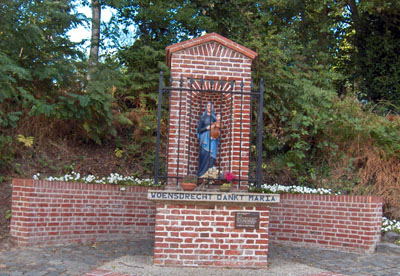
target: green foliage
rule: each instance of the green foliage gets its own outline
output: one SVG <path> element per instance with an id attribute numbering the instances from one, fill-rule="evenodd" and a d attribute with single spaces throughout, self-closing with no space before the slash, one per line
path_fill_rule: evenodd
<path id="1" fill-rule="evenodd" d="M 12 216 L 12 213 L 10 209 L 7 209 L 5 212 L 5 218 L 6 220 L 10 220 Z"/>
<path id="2" fill-rule="evenodd" d="M 195 3 L 191 1 L 154 1 L 148 2 L 144 1 L 117 1 L 109 3 L 117 9 L 117 15 L 112 23 L 115 29 L 119 29 L 121 25 L 125 26 L 123 30 L 127 31 L 130 26 L 135 25 L 136 29 L 135 34 L 136 41 L 130 45 L 119 47 L 116 56 L 121 63 L 124 75 L 118 88 L 115 95 L 125 107 L 136 108 L 154 109 L 157 97 L 159 74 L 160 71 L 168 72 L 168 68 L 165 63 L 165 48 L 169 45 L 191 37 L 200 35 L 205 25 L 210 25 L 210 20 L 198 15 L 198 10 Z M 119 45 L 119 37 L 112 36 L 115 45 Z"/>
<path id="3" fill-rule="evenodd" d="M 157 50 L 163 49 L 170 44 L 176 43 L 180 41 L 185 40 L 192 36 L 200 35 L 205 26 L 212 24 L 209 19 L 200 16 L 197 1 L 175 1 L 177 0 L 167 1 L 160 0 L 152 1 L 143 1 L 119 0 L 117 1 L 110 1 L 111 6 L 115 7 L 118 13 L 115 19 L 119 24 L 123 24 L 125 30 L 132 25 L 136 25 L 135 35 L 137 39 L 144 41 L 144 44 L 152 47 Z"/>
<path id="4" fill-rule="evenodd" d="M 83 53 L 77 48 L 78 44 L 70 42 L 66 32 L 78 24 L 82 24 L 86 20 L 81 14 L 73 13 L 74 6 L 71 1 L 41 1 L 20 0 L 16 1 L 4 1 L 0 4 L 3 17 L 0 22 L 2 29 L 0 33 L 0 87 L 2 91 L 0 99 L 0 124 L 2 128 L 17 127 L 18 119 L 29 110 L 28 115 L 32 117 L 41 115 L 65 121 L 73 122 L 77 129 L 82 128 L 86 133 L 86 138 L 99 143 L 108 135 L 115 136 L 116 131 L 112 124 L 113 119 L 111 107 L 112 99 L 110 91 L 111 87 L 120 77 L 113 72 L 112 64 L 102 67 L 89 85 L 83 86 L 86 73 L 84 68 L 85 64 L 79 60 L 84 57 Z"/>
<path id="5" fill-rule="evenodd" d="M 365 110 L 363 105 L 358 100 L 353 97 L 346 97 L 342 100 L 336 102 L 334 107 L 335 113 L 335 124 L 327 130 L 331 137 L 339 143 L 345 143 L 351 141 L 356 141 L 360 147 L 366 146 L 373 143 L 376 147 L 385 152 L 385 157 L 388 158 L 394 156 L 400 159 L 400 138 L 398 134 L 400 130 L 400 124 L 397 122 L 390 122 L 385 118 L 377 115 L 369 110 Z"/>
<path id="6" fill-rule="evenodd" d="M 15 90 L 14 85 L 17 81 L 17 79 L 29 80 L 29 75 L 26 70 L 19 66 L 11 59 L 4 53 L 0 50 L 0 114 L 0 127 L 6 128 L 7 127 L 11 127 L 15 128 L 19 119 L 22 114 L 20 111 L 13 111 L 13 107 L 7 105 L 7 101 L 13 101 L 17 100 L 17 90 Z"/>
<path id="7" fill-rule="evenodd" d="M 313 155 L 327 148 L 334 148 L 335 144 L 328 140 L 319 138 L 323 135 L 326 126 L 332 123 L 331 110 L 336 96 L 331 81 L 339 77 L 327 67 L 320 64 L 325 58 L 323 53 L 314 52 L 314 58 L 307 58 L 308 52 L 302 41 L 296 39 L 297 35 L 293 29 L 289 28 L 276 35 L 272 30 L 266 37 L 256 36 L 248 44 L 250 48 L 255 49 L 259 56 L 254 65 L 256 79 L 263 77 L 265 82 L 264 107 L 265 117 L 264 126 L 264 147 L 266 154 L 266 159 L 270 164 L 266 168 L 270 175 L 279 175 L 286 174 L 291 179 L 307 184 L 316 179 L 316 172 L 313 168 Z M 261 24 L 264 20 L 268 20 L 267 16 L 265 19 L 260 18 L 257 24 Z"/>
<path id="8" fill-rule="evenodd" d="M 384 114 L 390 111 L 398 113 L 399 96 L 398 98 L 399 82 L 398 74 L 399 60 L 397 53 L 399 50 L 399 42 L 400 34 L 398 26 L 399 18 L 398 11 L 400 6 L 398 1 L 391 0 L 385 1 L 374 0 L 372 1 L 354 1 L 352 5 L 346 6 L 343 15 L 342 24 L 338 25 L 338 32 L 340 35 L 338 41 L 340 45 L 338 49 L 335 62 L 336 66 L 335 70 L 344 74 L 343 80 L 339 82 L 338 90 L 342 93 L 351 92 L 357 94 L 359 98 L 365 102 L 376 104 L 384 102 L 384 105 L 379 105 L 377 111 Z"/>
<path id="9" fill-rule="evenodd" d="M 59 90 L 71 86 L 71 81 L 74 80 L 75 63 L 74 59 L 82 57 L 81 53 L 75 49 L 76 44 L 69 41 L 66 32 L 80 22 L 78 17 L 70 13 L 72 6 L 68 1 L 37 1 L 23 0 L 15 1 L 5 0 L 0 5 L 0 85 L 1 92 L 0 101 L 0 123 L 2 127 L 15 127 L 23 109 L 31 109 L 31 114 L 44 114 L 48 116 L 52 116 L 57 108 L 56 101 L 58 97 Z"/>
<path id="10" fill-rule="evenodd" d="M 70 85 L 73 79 L 74 63 L 73 59 L 76 59 L 82 56 L 75 48 L 76 44 L 70 42 L 66 34 L 67 31 L 80 22 L 79 16 L 70 13 L 73 7 L 70 1 L 52 1 L 48 0 L 39 2 L 28 0 L 11 1 L 7 0 L 2 2 L 1 7 L 2 14 L 0 23 L 2 28 L 0 44 L 0 50 L 15 64 L 23 68 L 18 71 L 20 76 L 23 71 L 25 79 L 28 75 L 33 82 L 23 82 L 19 84 L 27 90 L 36 90 L 34 95 L 43 97 L 55 88 L 65 85 Z M 38 94 L 37 90 L 43 90 Z"/>
<path id="11" fill-rule="evenodd" d="M 18 142 L 22 143 L 25 147 L 30 148 L 33 146 L 34 141 L 34 137 L 31 136 L 27 137 L 24 136 L 20 134 L 20 135 L 17 136 L 17 138 Z"/>
<path id="12" fill-rule="evenodd" d="M 83 126 L 87 133 L 90 139 L 94 140 L 96 143 L 101 144 L 102 138 L 109 134 L 116 137 L 116 131 L 112 123 L 112 118 L 113 120 L 111 105 L 112 101 L 112 97 L 107 93 L 104 86 L 104 82 L 92 81 L 88 89 L 89 89 L 87 106 L 84 109 L 86 114 L 82 117 L 84 121 Z"/>
<path id="13" fill-rule="evenodd" d="M 116 13 L 110 22 L 102 26 L 103 37 L 100 42 L 103 51 L 96 72 L 90 75 L 90 83 L 86 79 L 88 66 L 85 55 L 78 44 L 71 42 L 67 35 L 68 30 L 87 21 L 84 16 L 75 12 L 74 2 L 69 0 L 53 1 L 5 0 L 0 2 L 0 131 L 6 133 L 0 135 L 0 171 L 10 169 L 15 155 L 14 143 L 19 149 L 23 148 L 16 135 L 23 132 L 22 143 L 29 146 L 27 137 L 34 136 L 35 145 L 42 139 L 32 133 L 19 131 L 21 121 L 45 118 L 50 122 L 61 122 L 70 129 L 64 132 L 77 141 L 111 144 L 121 165 L 133 162 L 140 164 L 142 171 L 151 174 L 153 168 L 159 71 L 166 71 L 165 78 L 169 77 L 165 59 L 165 46 L 198 36 L 203 32 L 216 32 L 257 52 L 258 56 L 253 63 L 253 76 L 256 84 L 262 77 L 265 82 L 263 144 L 265 156 L 263 168 L 271 179 L 288 183 L 293 182 L 315 186 L 340 186 L 347 192 L 354 191 L 362 182 L 364 191 L 371 191 L 382 172 L 372 171 L 369 177 L 365 176 L 367 162 L 373 159 L 383 163 L 389 159 L 394 165 L 400 157 L 399 122 L 390 122 L 374 113 L 399 112 L 399 48 L 400 42 L 398 1 L 348 1 L 278 0 L 260 1 L 240 0 L 234 1 L 212 0 L 190 1 L 149 1 L 107 0 L 100 3 L 114 8 Z M 162 117 L 162 128 L 166 130 L 167 114 L 165 105 Z M 89 5 L 90 1 L 85 0 L 83 5 Z"/>
<path id="14" fill-rule="evenodd" d="M 158 89 L 159 71 L 168 71 L 168 68 L 165 64 L 165 50 L 158 50 L 143 44 L 143 41 L 138 40 L 130 47 L 124 48 L 119 51 L 118 56 L 122 63 L 126 66 L 126 70 L 124 76 L 121 81 L 121 88 L 116 91 L 116 97 L 123 99 L 132 107 L 148 107 L 153 108 L 158 94 Z"/>
<path id="15" fill-rule="evenodd" d="M 127 162 L 131 162 L 131 160 L 135 160 L 140 163 L 140 167 L 145 174 L 150 174 L 154 171 L 155 153 L 154 149 L 156 141 L 157 114 L 156 109 L 148 111 L 143 109 L 132 111 L 131 119 L 135 123 L 131 126 L 127 126 L 121 134 L 123 135 L 120 139 L 119 144 L 123 153 L 121 160 L 123 163 Z"/>
<path id="16" fill-rule="evenodd" d="M 396 13 L 392 11 L 378 13 L 363 13 L 359 22 L 359 27 L 354 38 L 355 44 L 357 51 L 353 58 L 356 70 L 355 75 L 360 81 L 361 98 L 376 103 L 383 100 L 386 100 L 399 107 L 400 103 L 400 58 L 398 54 L 400 51 L 400 30 L 397 23 L 400 22 L 400 16 Z"/>
<path id="17" fill-rule="evenodd" d="M 8 169 L 9 169 L 11 164 L 14 159 L 14 150 L 11 144 L 12 144 L 12 140 L 11 136 L 6 136 L 2 134 L 0 134 L 0 173 L 5 172 L 7 168 Z"/>

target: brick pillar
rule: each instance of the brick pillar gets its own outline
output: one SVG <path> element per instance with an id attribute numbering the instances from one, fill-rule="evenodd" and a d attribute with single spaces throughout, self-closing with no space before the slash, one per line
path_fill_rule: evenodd
<path id="1" fill-rule="evenodd" d="M 154 264 L 164 266 L 193 266 L 266 269 L 267 265 L 269 237 L 268 233 L 269 215 L 269 206 L 248 206 L 241 204 L 227 206 L 213 203 L 204 205 L 194 203 L 158 203 L 156 207 L 157 211 L 156 218 L 154 260 Z M 249 212 L 250 211 L 260 214 L 259 229 L 236 229 L 235 224 L 235 212 Z"/>
<path id="2" fill-rule="evenodd" d="M 201 79 L 207 80 L 205 88 L 226 91 L 232 88 L 228 84 L 221 87 L 220 81 L 228 82 L 235 81 L 234 91 L 242 90 L 239 83 L 243 82 L 243 92 L 251 92 L 251 68 L 252 60 L 257 56 L 255 52 L 215 33 L 211 33 L 200 37 L 166 47 L 167 55 L 167 63 L 170 67 L 173 80 L 172 87 L 177 89 L 170 92 L 170 112 L 168 172 L 168 176 L 195 175 L 198 167 L 198 154 L 199 148 L 196 133 L 197 124 L 201 115 L 204 111 L 205 102 L 212 101 L 217 112 L 222 114 L 223 127 L 217 160 L 217 164 L 221 167 L 221 171 L 229 170 L 244 179 L 248 178 L 249 164 L 250 120 L 250 95 L 211 93 L 188 92 L 179 90 L 181 83 L 184 88 L 191 86 L 199 88 Z M 247 190 L 247 183 L 242 183 L 241 189 Z M 210 80 L 214 80 L 214 87 L 210 87 Z M 195 83 L 188 83 L 192 77 Z"/>

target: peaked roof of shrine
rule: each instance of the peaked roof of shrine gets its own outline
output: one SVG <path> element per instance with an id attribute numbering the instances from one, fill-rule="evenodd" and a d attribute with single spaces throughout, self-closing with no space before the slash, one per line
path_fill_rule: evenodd
<path id="1" fill-rule="evenodd" d="M 179 51 L 194 47 L 199 45 L 204 44 L 215 41 L 216 42 L 229 48 L 250 58 L 250 59 L 254 59 L 258 54 L 251 50 L 216 33 L 210 33 L 205 35 L 178 43 L 166 47 L 166 53 L 167 63 L 169 66 L 171 57 L 173 53 Z"/>

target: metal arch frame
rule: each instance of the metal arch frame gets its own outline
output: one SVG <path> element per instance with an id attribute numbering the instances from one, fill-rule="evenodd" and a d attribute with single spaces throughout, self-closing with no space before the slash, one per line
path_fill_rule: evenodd
<path id="1" fill-rule="evenodd" d="M 241 182 L 245 181 L 249 183 L 253 183 L 260 189 L 262 182 L 262 158 L 263 112 L 263 104 L 264 86 L 263 79 L 260 80 L 259 89 L 255 92 L 253 83 L 251 83 L 251 88 L 250 92 L 243 91 L 244 84 L 241 80 L 240 86 L 240 90 L 234 90 L 235 81 L 226 82 L 222 80 L 218 81 L 200 79 L 200 88 L 193 88 L 194 79 L 189 78 L 190 88 L 183 87 L 183 78 L 178 79 L 179 87 L 172 87 L 172 79 L 170 79 L 171 87 L 164 87 L 163 82 L 163 72 L 160 72 L 159 84 L 158 107 L 157 134 L 155 168 L 155 184 L 157 185 L 161 179 L 166 179 L 173 178 L 178 186 L 180 177 L 179 174 L 179 167 L 180 159 L 178 154 L 178 160 L 176 176 L 168 176 L 169 138 L 169 129 L 170 117 L 168 121 L 168 130 L 166 160 L 166 175 L 160 175 L 160 141 L 161 137 L 160 133 L 161 121 L 162 105 L 165 93 L 168 98 L 172 89 L 179 92 L 179 105 L 182 105 L 182 93 L 190 93 L 190 113 L 191 115 L 193 92 L 200 92 L 200 101 L 202 93 L 220 94 L 222 98 L 222 94 L 240 95 L 241 99 L 241 111 L 243 107 L 243 95 L 250 95 L 250 132 L 249 155 L 249 177 L 245 179 L 241 178 L 236 179 L 239 183 L 239 188 Z M 256 144 L 256 158 L 255 163 L 252 159 L 252 145 L 253 139 Z M 180 131 L 178 130 L 178 152 L 180 148 Z M 204 89 L 204 85 L 207 80 L 211 89 Z M 254 123 L 256 126 L 256 137 L 253 137 L 253 131 Z M 179 112 L 179 119 L 178 128 L 181 126 L 181 112 Z M 190 116 L 189 121 L 189 132 L 191 129 L 191 122 L 192 118 Z M 240 132 L 242 132 L 242 117 L 240 123 Z M 258 105 L 254 111 L 253 109 L 255 101 Z M 221 89 L 212 89 L 219 84 Z M 229 166 L 231 169 L 231 157 L 229 157 Z M 230 111 L 232 115 L 232 102 L 231 100 Z M 227 85 L 229 90 L 222 90 Z M 242 146 L 240 143 L 240 153 L 242 150 Z M 251 170 L 255 165 L 255 172 Z M 232 116 L 231 116 L 231 126 L 232 124 Z M 230 133 L 230 142 L 232 137 Z M 189 143 L 189 152 L 190 150 L 190 141 Z M 214 179 L 205 179 L 209 181 Z M 189 167 L 189 159 L 188 161 L 188 169 Z M 254 177 L 250 176 L 254 173 Z"/>

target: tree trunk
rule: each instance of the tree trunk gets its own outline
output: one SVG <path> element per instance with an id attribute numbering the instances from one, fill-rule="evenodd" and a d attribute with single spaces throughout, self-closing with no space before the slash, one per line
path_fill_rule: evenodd
<path id="1" fill-rule="evenodd" d="M 99 50 L 100 32 L 101 9 L 100 1 L 98 0 L 92 0 L 92 17 L 91 46 L 90 50 L 89 63 L 87 79 L 89 81 L 93 78 L 93 74 L 97 71 L 98 63 Z"/>
<path id="2" fill-rule="evenodd" d="M 359 15 L 358 11 L 358 7 L 356 1 L 357 0 L 349 0 L 348 3 L 350 7 L 350 10 L 352 14 L 352 18 L 354 23 L 357 24 L 358 22 Z"/>

